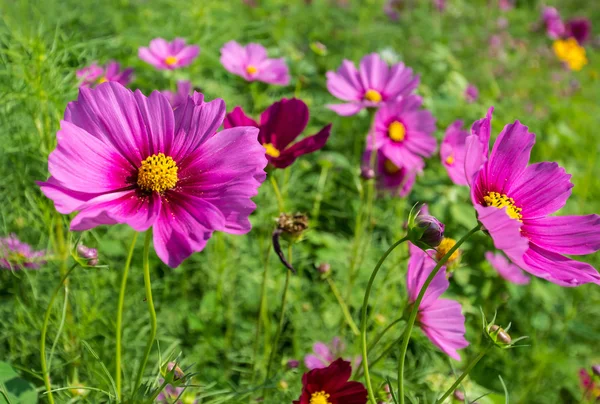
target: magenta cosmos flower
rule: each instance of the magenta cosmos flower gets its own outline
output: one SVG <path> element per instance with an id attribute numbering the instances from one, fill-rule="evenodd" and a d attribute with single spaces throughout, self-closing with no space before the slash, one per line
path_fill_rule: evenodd
<path id="1" fill-rule="evenodd" d="M 553 7 L 544 7 L 542 11 L 542 20 L 545 27 L 548 37 L 552 39 L 557 39 L 563 36 L 565 32 L 565 27 L 561 17 L 557 9 Z"/>
<path id="2" fill-rule="evenodd" d="M 591 33 L 591 21 L 587 18 L 574 18 L 566 22 L 565 31 L 565 36 L 575 38 L 580 45 L 581 45 L 588 41 Z"/>
<path id="3" fill-rule="evenodd" d="M 309 111 L 307 105 L 302 101 L 295 98 L 289 99 L 285 98 L 273 104 L 262 113 L 260 119 L 260 124 L 246 115 L 241 107 L 237 107 L 225 117 L 224 128 L 232 128 L 242 126 L 252 126 L 260 129 L 258 140 L 263 146 L 270 164 L 277 168 L 284 168 L 290 166 L 299 156 L 310 153 L 323 148 L 331 132 L 331 124 L 326 125 L 316 134 L 305 138 L 293 144 L 292 143 L 302 132 L 306 128 L 309 118 Z"/>
<path id="4" fill-rule="evenodd" d="M 494 253 L 489 251 L 484 254 L 486 259 L 491 265 L 500 275 L 504 279 L 512 283 L 522 285 L 530 283 L 530 278 L 524 274 L 522 270 L 518 267 L 510 262 L 500 253 Z"/>
<path id="5" fill-rule="evenodd" d="M 151 41 L 148 47 L 139 47 L 138 56 L 144 61 L 152 65 L 159 70 L 172 70 L 190 65 L 200 52 L 198 45 L 186 45 L 186 41 L 182 38 L 175 38 L 171 43 L 162 38 L 156 38 Z"/>
<path id="6" fill-rule="evenodd" d="M 446 276 L 445 267 L 441 268 L 429 286 L 420 304 L 418 312 L 417 319 L 420 327 L 430 341 L 453 359 L 460 360 L 460 356 L 457 351 L 469 345 L 468 341 L 464 338 L 465 330 L 465 318 L 461 311 L 461 306 L 457 301 L 439 298 L 449 288 L 449 282 Z M 414 303 L 423 285 L 431 272 L 436 265 L 436 261 L 425 252 L 411 243 L 409 247 L 410 255 L 407 274 L 407 286 L 410 303 Z M 434 250 L 430 250 L 432 256 L 436 255 Z"/>
<path id="7" fill-rule="evenodd" d="M 280 85 L 288 85 L 290 81 L 288 68 L 283 58 L 275 59 L 268 58 L 266 49 L 259 44 L 253 43 L 243 46 L 235 41 L 229 41 L 221 49 L 221 56 L 220 61 L 226 70 L 243 78 L 248 81 L 259 81 L 271 84 Z"/>
<path id="8" fill-rule="evenodd" d="M 436 139 L 431 135 L 435 130 L 435 119 L 429 111 L 420 109 L 422 102 L 421 96 L 410 95 L 396 102 L 389 103 L 381 107 L 376 113 L 373 130 L 375 134 L 369 134 L 367 142 L 370 146 L 380 150 L 384 157 L 390 160 L 398 167 L 404 167 L 409 170 L 420 169 L 424 167 L 424 157 L 429 157 L 434 153 L 436 146 Z"/>
<path id="9" fill-rule="evenodd" d="M 403 166 L 396 166 L 390 159 L 386 158 L 379 149 L 375 156 L 375 171 L 374 173 L 378 190 L 382 193 L 389 193 L 396 196 L 403 197 L 407 196 L 410 192 L 416 180 L 416 174 L 422 171 L 419 169 L 408 169 Z M 368 150 L 363 153 L 362 166 L 362 172 L 370 172 L 371 151 Z"/>
<path id="10" fill-rule="evenodd" d="M 77 78 L 81 81 L 80 87 L 91 87 L 106 82 L 117 82 L 125 86 L 129 84 L 132 80 L 133 72 L 133 68 L 128 68 L 121 71 L 120 64 L 115 61 L 109 61 L 105 67 L 99 66 L 94 62 L 89 66 L 77 71 L 76 74 Z"/>
<path id="11" fill-rule="evenodd" d="M 465 143 L 469 133 L 463 129 L 463 121 L 457 120 L 450 125 L 446 130 L 440 149 L 440 155 L 442 164 L 445 168 L 452 182 L 458 185 L 468 185 L 468 183 L 465 175 L 464 164 L 466 149 Z"/>
<path id="12" fill-rule="evenodd" d="M 337 358 L 341 357 L 346 348 L 346 347 L 339 337 L 334 337 L 329 345 L 322 342 L 316 342 L 313 346 L 313 353 L 305 356 L 304 361 L 305 365 L 309 370 L 326 368 L 328 366 Z M 356 367 L 360 365 L 361 361 L 361 357 L 359 355 L 353 362 L 353 366 Z"/>
<path id="13" fill-rule="evenodd" d="M 189 96 L 192 91 L 192 86 L 191 82 L 187 81 L 177 81 L 177 91 L 173 92 L 169 90 L 164 90 L 160 92 L 169 100 L 169 102 L 174 110 L 175 109 L 182 105 L 186 103 Z"/>
<path id="14" fill-rule="evenodd" d="M 265 176 L 263 169 L 266 165 L 264 150 L 257 141 L 258 129 L 251 127 L 241 127 L 217 132 L 225 116 L 225 103 L 220 99 L 205 103 L 202 94 L 196 93 L 182 106 L 173 111 L 166 97 L 155 91 L 148 98 L 139 91 L 133 92 L 115 83 L 105 83 L 94 89 L 81 88 L 78 100 L 68 104 L 57 138 L 57 147 L 49 156 L 50 179 L 40 185 L 45 195 L 52 200 L 60 213 L 67 214 L 78 211 L 71 223 L 71 231 L 84 231 L 100 225 L 124 223 L 141 232 L 153 227 L 154 248 L 161 260 L 173 268 L 194 252 L 201 251 L 214 231 L 223 231 L 234 234 L 245 234 L 252 228 L 247 216 L 256 208 L 251 200 Z"/>
<path id="15" fill-rule="evenodd" d="M 402 63 L 395 64 L 390 68 L 381 58 L 378 54 L 374 53 L 366 56 L 361 60 L 359 70 L 357 70 L 353 62 L 345 59 L 337 72 L 327 71 L 327 88 L 331 94 L 348 103 L 328 105 L 328 108 L 343 116 L 354 115 L 364 108 L 371 107 L 379 107 L 387 102 L 396 101 L 402 97 L 411 94 L 417 87 L 419 83 L 419 78 L 413 74 L 412 69 L 408 68 Z"/>
<path id="16" fill-rule="evenodd" d="M 19 240 L 15 234 L 10 234 L 9 236 L 0 238 L 0 268 L 11 270 L 32 269 L 38 269 L 41 265 L 46 263 L 43 259 L 45 255 L 45 251 L 36 251 L 29 245 Z"/>
<path id="17" fill-rule="evenodd" d="M 600 216 L 596 215 L 558 217 L 549 215 L 562 208 L 570 196 L 572 185 L 569 174 L 555 162 L 544 162 L 528 165 L 531 150 L 535 142 L 535 135 L 518 121 L 505 126 L 496 141 L 489 155 L 488 151 L 493 107 L 489 109 L 485 118 L 474 123 L 471 136 L 466 139 L 467 149 L 465 164 L 465 171 L 471 187 L 471 197 L 480 221 L 493 239 L 496 248 L 504 251 L 511 261 L 527 272 L 562 286 L 575 286 L 586 283 L 600 284 L 600 275 L 591 265 L 564 257 L 563 254 L 580 255 L 592 253 L 600 249 Z"/>

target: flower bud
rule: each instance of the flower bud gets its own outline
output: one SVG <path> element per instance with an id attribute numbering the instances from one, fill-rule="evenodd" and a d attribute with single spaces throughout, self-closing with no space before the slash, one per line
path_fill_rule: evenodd
<path id="1" fill-rule="evenodd" d="M 88 247 L 82 244 L 79 244 L 76 250 L 79 257 L 86 261 L 88 266 L 94 266 L 98 265 L 98 253 L 97 249 Z"/>
<path id="2" fill-rule="evenodd" d="M 331 268 L 330 264 L 326 263 L 321 263 L 318 267 L 318 271 L 322 274 L 326 274 L 330 272 Z"/>
<path id="3" fill-rule="evenodd" d="M 415 222 L 415 226 L 420 229 L 424 230 L 421 237 L 420 236 L 420 241 L 426 244 L 431 247 L 435 247 L 439 246 L 442 241 L 444 237 L 444 233 L 445 225 L 433 216 L 429 215 L 420 215 L 422 214 L 416 216 Z"/>
<path id="4" fill-rule="evenodd" d="M 299 367 L 299 362 L 298 360 L 290 359 L 289 361 L 288 359 L 286 366 L 287 364 L 288 369 L 294 369 Z"/>
<path id="5" fill-rule="evenodd" d="M 459 390 L 455 390 L 453 394 L 454 399 L 459 401 L 464 403 L 465 397 L 463 392 Z"/>
<path id="6" fill-rule="evenodd" d="M 596 365 L 592 366 L 592 370 L 595 375 L 599 377 L 600 377 L 600 364 L 598 365 Z"/>
<path id="7" fill-rule="evenodd" d="M 490 335 L 497 343 L 498 341 L 501 343 L 505 345 L 507 345 L 511 344 L 512 340 L 509 334 L 502 328 L 495 324 L 494 324 L 490 326 L 489 331 Z"/>
<path id="8" fill-rule="evenodd" d="M 288 383 L 284 380 L 281 380 L 278 385 L 281 390 L 287 390 L 289 387 Z"/>
<path id="9" fill-rule="evenodd" d="M 370 167 L 366 165 L 365 165 L 361 167 L 361 174 L 360 174 L 363 179 L 368 180 L 372 179 L 375 177 L 375 173 L 373 169 Z"/>
<path id="10" fill-rule="evenodd" d="M 74 396 L 84 397 L 85 396 L 89 393 L 89 390 L 81 387 L 85 387 L 82 383 L 76 382 L 72 384 L 72 388 L 69 389 L 69 392 Z"/>
<path id="11" fill-rule="evenodd" d="M 183 378 L 184 377 L 184 373 L 181 368 L 177 366 L 175 362 L 169 362 L 167 365 L 167 372 L 173 372 L 174 377 L 173 380 L 178 380 Z"/>

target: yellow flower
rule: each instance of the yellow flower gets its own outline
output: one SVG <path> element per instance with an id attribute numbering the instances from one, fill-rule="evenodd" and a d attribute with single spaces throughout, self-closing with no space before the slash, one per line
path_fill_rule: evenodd
<path id="1" fill-rule="evenodd" d="M 585 49 L 581 46 L 578 43 L 574 38 L 569 38 L 565 40 L 556 40 L 553 44 L 553 51 L 560 60 L 568 65 L 571 70 L 580 71 L 588 62 Z"/>

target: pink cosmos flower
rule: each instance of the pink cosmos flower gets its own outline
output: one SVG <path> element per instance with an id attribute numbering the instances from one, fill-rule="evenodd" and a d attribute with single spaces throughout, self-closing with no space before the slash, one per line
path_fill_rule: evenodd
<path id="1" fill-rule="evenodd" d="M 591 21 L 587 18 L 574 18 L 566 22 L 565 31 L 565 36 L 575 38 L 580 45 L 581 45 L 588 41 L 591 33 Z"/>
<path id="2" fill-rule="evenodd" d="M 429 111 L 420 109 L 422 102 L 421 96 L 409 95 L 396 102 L 389 103 L 381 107 L 376 113 L 373 127 L 374 135 L 369 134 L 367 141 L 370 147 L 380 150 L 384 157 L 390 160 L 397 166 L 402 166 L 409 170 L 422 169 L 424 165 L 423 157 L 429 157 L 434 153 L 436 146 L 436 139 L 431 135 L 435 130 L 435 119 Z"/>
<path id="3" fill-rule="evenodd" d="M 418 87 L 420 77 L 413 75 L 412 69 L 408 68 L 402 63 L 395 64 L 390 68 L 377 53 L 366 55 L 361 61 L 359 70 L 357 70 L 353 62 L 345 59 L 337 72 L 327 71 L 327 88 L 331 94 L 348 103 L 328 105 L 328 108 L 343 116 L 354 115 L 364 108 L 372 107 L 377 108 L 389 102 L 396 101 L 402 97 L 410 94 Z"/>
<path id="4" fill-rule="evenodd" d="M 416 180 L 417 173 L 421 172 L 421 169 L 408 169 L 403 166 L 397 166 L 389 159 L 384 156 L 380 150 L 377 150 L 375 158 L 375 173 L 377 188 L 382 193 L 390 193 L 402 198 L 409 194 Z M 367 150 L 363 154 L 362 164 L 361 169 L 366 172 L 371 172 L 370 167 L 371 151 Z"/>
<path id="5" fill-rule="evenodd" d="M 485 258 L 500 275 L 501 277 L 510 282 L 521 285 L 527 284 L 530 282 L 530 278 L 528 276 L 524 275 L 522 270 L 518 267 L 510 262 L 500 253 L 493 253 L 489 251 L 485 253 Z"/>
<path id="6" fill-rule="evenodd" d="M 81 81 L 80 87 L 91 87 L 106 82 L 117 82 L 125 86 L 129 84 L 132 80 L 133 74 L 133 68 L 128 68 L 121 71 L 119 62 L 111 61 L 107 63 L 106 67 L 101 67 L 94 62 L 89 66 L 77 71 L 76 74 L 77 78 Z"/>
<path id="7" fill-rule="evenodd" d="M 293 144 L 292 143 L 302 132 L 306 128 L 309 118 L 309 109 L 304 102 L 295 98 L 289 99 L 285 98 L 273 104 L 262 113 L 260 119 L 260 124 L 246 115 L 241 107 L 237 107 L 225 117 L 224 128 L 232 128 L 242 126 L 252 126 L 260 129 L 258 140 L 263 146 L 270 165 L 276 168 L 284 168 L 290 165 L 300 156 L 310 153 L 323 148 L 331 132 L 331 124 L 326 125 L 316 134 L 305 138 Z"/>
<path id="8" fill-rule="evenodd" d="M 322 342 L 316 342 L 313 346 L 313 354 L 309 354 L 304 357 L 304 361 L 305 365 L 309 370 L 326 368 L 327 367 L 338 358 L 340 358 L 346 349 L 346 347 L 339 337 L 334 337 L 329 345 Z M 361 357 L 359 355 L 353 362 L 352 366 L 356 367 L 360 365 L 361 361 Z"/>
<path id="9" fill-rule="evenodd" d="M 188 97 L 192 91 L 192 86 L 191 82 L 187 81 L 177 81 L 177 91 L 173 92 L 169 90 L 160 91 L 168 100 L 174 110 L 187 102 Z"/>
<path id="10" fill-rule="evenodd" d="M 518 121 L 505 127 L 498 137 L 490 154 L 488 152 L 493 106 L 484 119 L 477 121 L 473 124 L 472 133 L 466 140 L 467 150 L 465 161 L 465 172 L 471 188 L 471 198 L 481 222 L 493 240 L 496 248 L 504 251 L 513 263 L 531 274 L 562 286 L 576 286 L 586 283 L 600 284 L 600 274 L 589 264 L 573 260 L 561 254 L 580 255 L 592 253 L 600 249 L 600 216 L 596 215 L 558 217 L 549 215 L 562 208 L 570 196 L 573 185 L 564 169 L 553 162 L 544 162 L 528 165 L 531 150 L 535 142 L 535 135 Z"/>
<path id="11" fill-rule="evenodd" d="M 441 144 L 440 153 L 441 161 L 453 183 L 460 185 L 468 185 L 464 169 L 464 163 L 466 150 L 465 143 L 466 139 L 469 135 L 468 131 L 463 130 L 463 120 L 458 120 L 454 122 L 446 129 L 444 138 Z"/>
<path id="12" fill-rule="evenodd" d="M 260 44 L 253 43 L 243 46 L 235 41 L 229 41 L 221 49 L 221 56 L 220 61 L 226 70 L 243 78 L 248 81 L 259 81 L 271 84 L 287 86 L 290 81 L 290 77 L 285 59 L 281 58 L 277 59 L 272 59 L 268 58 L 266 49 Z"/>
<path id="13" fill-rule="evenodd" d="M 262 170 L 267 164 L 263 149 L 257 141 L 258 130 L 249 126 L 216 132 L 225 117 L 225 103 L 220 99 L 205 103 L 202 94 L 196 93 L 174 112 L 165 96 L 155 90 L 148 98 L 139 91 L 134 92 L 116 83 L 104 83 L 93 89 L 81 88 L 77 101 L 68 104 L 57 138 L 57 147 L 49 156 L 50 179 L 40 184 L 43 194 L 52 199 L 59 213 L 67 214 L 78 211 L 71 223 L 71 231 L 83 231 L 102 225 L 123 223 L 140 232 L 153 228 L 154 247 L 160 259 L 173 268 L 194 252 L 201 251 L 215 230 L 241 235 L 252 229 L 248 217 L 256 206 L 251 200 L 266 175 Z"/>
<path id="14" fill-rule="evenodd" d="M 468 103 L 473 103 L 477 101 L 479 95 L 478 88 L 474 85 L 469 83 L 465 90 L 464 94 L 465 98 Z"/>
<path id="15" fill-rule="evenodd" d="M 557 39 L 563 36 L 565 32 L 565 27 L 561 17 L 557 9 L 553 7 L 544 7 L 542 11 L 542 20 L 545 27 L 548 37 L 552 39 Z"/>
<path id="16" fill-rule="evenodd" d="M 457 351 L 469 345 L 464 337 L 465 331 L 465 318 L 461 311 L 461 306 L 457 301 L 439 298 L 449 288 L 449 282 L 445 273 L 445 267 L 442 267 L 429 286 L 420 304 L 417 319 L 420 327 L 430 341 L 453 359 L 460 360 L 460 356 Z M 407 286 L 410 303 L 414 303 L 426 279 L 436 265 L 436 261 L 425 252 L 411 243 L 409 247 L 410 256 L 408 264 L 407 281 Z M 435 256 L 435 250 L 429 251 Z"/>
<path id="17" fill-rule="evenodd" d="M 197 45 L 186 45 L 186 41 L 182 38 L 175 38 L 171 43 L 162 38 L 155 38 L 150 42 L 149 47 L 140 47 L 138 51 L 139 58 L 160 70 L 172 70 L 190 65 L 198 55 L 200 50 Z"/>
<path id="18" fill-rule="evenodd" d="M 596 400 L 600 401 L 600 382 L 596 382 L 593 375 L 591 375 L 587 369 L 582 368 L 579 372 L 579 377 L 581 386 L 584 391 L 583 395 L 586 400 L 591 401 Z"/>
<path id="19" fill-rule="evenodd" d="M 41 265 L 46 263 L 43 259 L 45 255 L 45 251 L 34 251 L 31 246 L 19 240 L 15 234 L 10 234 L 9 236 L 0 238 L 0 268 L 11 270 L 34 269 L 38 269 Z"/>

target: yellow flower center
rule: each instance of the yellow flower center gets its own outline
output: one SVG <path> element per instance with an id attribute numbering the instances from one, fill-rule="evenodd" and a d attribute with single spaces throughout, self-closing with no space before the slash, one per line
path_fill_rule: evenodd
<path id="1" fill-rule="evenodd" d="M 456 240 L 449 238 L 443 238 L 440 244 L 436 250 L 436 260 L 438 261 L 442 259 L 450 250 L 456 244 Z M 460 252 L 457 248 L 457 250 L 453 252 L 447 262 L 449 264 L 457 260 L 460 256 Z"/>
<path id="2" fill-rule="evenodd" d="M 109 81 L 108 80 L 105 76 L 103 76 L 98 80 L 98 84 L 101 84 Z"/>
<path id="3" fill-rule="evenodd" d="M 387 159 L 384 162 L 384 169 L 386 173 L 391 174 L 395 174 L 399 172 L 400 170 L 400 168 L 395 165 L 391 160 Z"/>
<path id="4" fill-rule="evenodd" d="M 258 70 L 255 66 L 251 65 L 248 65 L 246 68 L 246 72 L 251 75 L 255 74 L 259 71 Z"/>
<path id="5" fill-rule="evenodd" d="M 568 65 L 571 70 L 580 71 L 588 62 L 585 49 L 579 45 L 577 41 L 573 38 L 569 38 L 565 40 L 556 40 L 553 44 L 553 51 L 560 60 Z"/>
<path id="6" fill-rule="evenodd" d="M 506 195 L 495 192 L 489 192 L 487 196 L 484 196 L 484 200 L 487 206 L 492 206 L 500 209 L 506 207 L 506 212 L 509 217 L 516 220 L 521 221 L 522 217 L 521 213 L 522 209 L 516 206 L 514 200 Z"/>
<path id="7" fill-rule="evenodd" d="M 447 157 L 445 161 L 447 163 L 445 164 L 452 165 L 455 161 L 455 159 L 453 155 L 451 155 Z"/>
<path id="8" fill-rule="evenodd" d="M 388 134 L 391 139 L 396 142 L 401 142 L 405 139 L 406 133 L 406 129 L 404 125 L 400 122 L 398 121 L 394 121 L 389 125 L 388 130 Z"/>
<path id="9" fill-rule="evenodd" d="M 377 91 L 372 89 L 370 89 L 365 93 L 364 98 L 367 100 L 375 103 L 379 103 L 382 99 L 382 95 Z"/>
<path id="10" fill-rule="evenodd" d="M 161 153 L 150 156 L 143 160 L 139 169 L 137 183 L 142 190 L 149 192 L 163 192 L 173 188 L 176 186 L 178 179 L 178 168 L 176 163 L 172 158 Z"/>
<path id="11" fill-rule="evenodd" d="M 281 154 L 279 150 L 274 147 L 272 143 L 266 143 L 262 145 L 265 149 L 265 153 L 269 156 L 276 158 L 278 158 L 280 155 Z"/>
<path id="12" fill-rule="evenodd" d="M 168 56 L 165 60 L 165 64 L 169 65 L 167 66 L 172 66 L 176 64 L 178 61 L 178 59 L 174 56 Z"/>
<path id="13" fill-rule="evenodd" d="M 332 404 L 328 400 L 331 394 L 327 394 L 325 391 L 322 391 L 318 392 L 312 393 L 311 397 L 310 402 L 309 404 Z"/>

